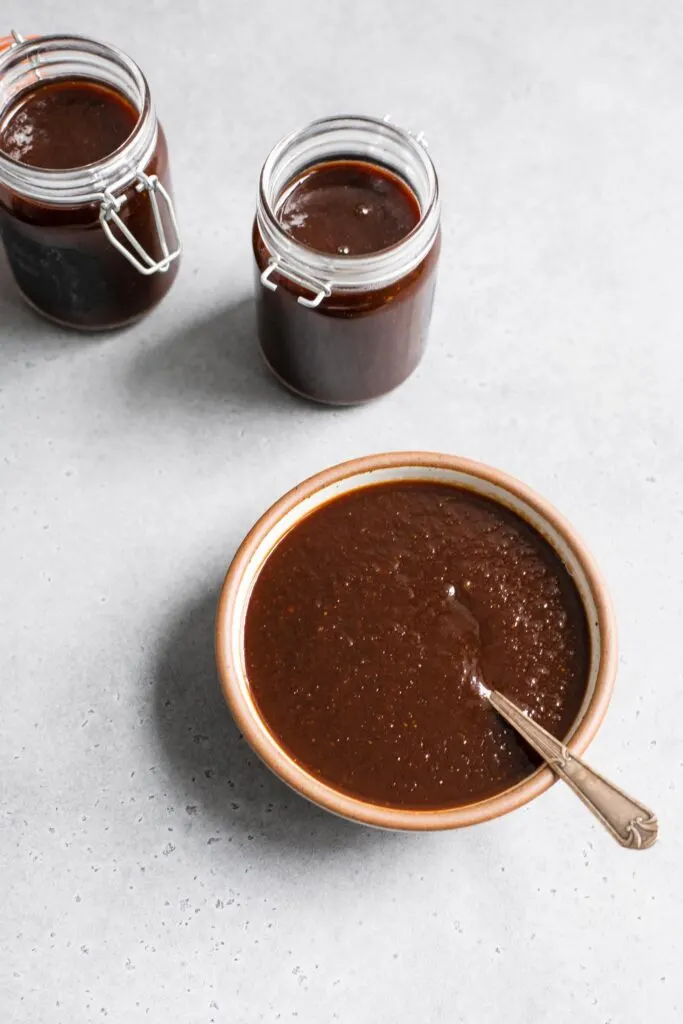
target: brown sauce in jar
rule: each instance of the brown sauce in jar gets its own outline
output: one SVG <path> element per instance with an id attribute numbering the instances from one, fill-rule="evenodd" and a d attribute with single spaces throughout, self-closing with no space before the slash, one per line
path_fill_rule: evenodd
<path id="1" fill-rule="evenodd" d="M 13 103 L 0 124 L 0 150 L 12 159 L 30 166 L 55 170 L 80 168 L 96 162 L 115 152 L 130 136 L 138 120 L 138 112 L 126 98 L 109 86 L 85 79 L 61 79 L 38 84 L 27 90 Z"/>
<path id="2" fill-rule="evenodd" d="M 490 797 L 521 781 L 538 767 L 538 758 L 490 706 L 477 685 L 481 680 L 510 697 L 557 737 L 566 736 L 583 702 L 589 674 L 590 644 L 586 616 L 576 585 L 554 550 L 528 523 L 501 505 L 465 490 L 437 482 L 379 484 L 339 497 L 315 511 L 290 531 L 269 556 L 255 583 L 246 616 L 245 651 L 248 678 L 255 701 L 268 727 L 297 762 L 327 783 L 347 793 L 383 805 L 407 808 L 453 807 Z"/>
<path id="3" fill-rule="evenodd" d="M 26 299 L 42 314 L 64 325 L 93 331 L 123 326 L 148 313 L 168 292 L 177 274 L 177 260 L 165 273 L 143 276 L 108 241 L 99 222 L 99 203 L 90 203 L 67 206 L 40 202 L 14 193 L 0 184 L 0 230 L 14 278 Z M 0 151 L 13 160 L 35 168 L 60 171 L 86 167 L 108 157 L 124 145 L 136 127 L 140 115 L 130 101 L 116 89 L 85 77 L 37 82 L 15 98 L 0 120 Z M 119 215 L 154 260 L 162 255 L 148 196 L 130 189 Z M 170 190 L 166 139 L 159 125 L 156 148 L 144 172 L 154 175 Z M 162 220 L 170 234 L 168 217 L 162 204 Z"/>
<path id="4" fill-rule="evenodd" d="M 318 252 L 347 256 L 361 256 L 379 252 L 401 241 L 416 227 L 420 219 L 420 207 L 414 194 L 398 176 L 384 168 L 360 161 L 339 160 L 313 166 L 297 177 L 288 187 L 278 203 L 276 216 L 288 235 Z"/>
<path id="5" fill-rule="evenodd" d="M 314 310 L 298 304 L 298 296 L 310 298 L 312 293 L 277 272 L 271 276 L 278 289 L 273 292 L 262 286 L 258 277 L 270 262 L 270 254 L 255 223 L 253 237 L 257 273 L 256 286 L 259 337 L 263 354 L 274 373 L 295 392 L 327 404 L 354 404 L 376 398 L 396 388 L 415 370 L 424 352 L 433 302 L 440 242 L 438 235 L 423 261 L 387 286 L 350 291 L 335 290 Z M 312 166 L 287 184 L 274 211 L 283 230 L 297 242 L 321 253 L 350 258 L 376 254 L 398 245 L 417 227 L 422 213 L 416 196 L 404 181 L 385 167 L 364 161 L 338 159 Z"/>

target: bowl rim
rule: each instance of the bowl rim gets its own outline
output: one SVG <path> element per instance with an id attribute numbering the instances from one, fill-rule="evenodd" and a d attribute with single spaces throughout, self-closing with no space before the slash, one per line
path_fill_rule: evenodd
<path id="1" fill-rule="evenodd" d="M 567 745 L 570 754 L 581 755 L 591 742 L 603 720 L 612 695 L 617 665 L 617 642 L 616 625 L 607 587 L 594 559 L 576 530 L 553 505 L 519 480 L 494 467 L 458 456 L 424 451 L 399 451 L 363 456 L 327 468 L 306 479 L 279 498 L 255 523 L 240 545 L 230 565 L 219 595 L 215 626 L 215 653 L 222 693 L 241 732 L 254 751 L 281 780 L 310 801 L 342 817 L 366 825 L 408 831 L 432 831 L 464 827 L 493 819 L 521 807 L 544 792 L 557 780 L 553 772 L 545 766 L 507 790 L 481 801 L 445 809 L 407 809 L 382 805 L 346 794 L 308 772 L 281 746 L 278 738 L 244 697 L 241 684 L 242 677 L 233 657 L 231 638 L 235 615 L 240 614 L 238 592 L 253 555 L 281 519 L 305 500 L 325 488 L 351 477 L 380 469 L 420 467 L 450 470 L 476 477 L 507 491 L 532 509 L 562 538 L 581 568 L 594 602 L 601 645 L 595 684 L 588 706 Z"/>

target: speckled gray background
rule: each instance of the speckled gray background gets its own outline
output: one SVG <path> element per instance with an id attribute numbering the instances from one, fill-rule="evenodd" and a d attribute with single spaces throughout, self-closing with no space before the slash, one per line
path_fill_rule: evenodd
<path id="1" fill-rule="evenodd" d="M 0 856 L 0 1017 L 5 1024 L 269 1022 L 391 1024 L 627 1024 L 680 1022 L 683 1012 L 680 958 L 683 749 L 680 637 L 683 633 L 682 253 L 683 249 L 683 15 L 674 0 L 402 2 L 300 3 L 51 2 L 4 0 L 3 28 L 91 33 L 125 47 L 146 69 L 169 139 L 186 254 L 177 287 L 153 317 L 126 333 L 92 340 L 53 329 L 22 307 L 0 262 L 0 773 L 2 824 Z M 661 845 L 641 856 L 619 850 L 568 792 L 557 787 L 524 811 L 466 832 L 418 837 L 364 831 L 316 811 L 276 783 L 239 740 L 217 690 L 210 640 L 217 588 L 238 542 L 262 509 L 299 479 L 331 463 L 376 449 L 423 447 L 475 456 L 509 470 L 545 494 L 573 520 L 596 553 L 613 591 L 622 636 L 618 689 L 590 758 L 661 813 Z M 315 116 L 338 111 L 391 112 L 396 120 L 427 133 L 444 188 L 444 249 L 430 349 L 416 377 L 391 398 L 355 411 L 323 411 L 292 400 L 263 374 L 252 337 L 250 229 L 259 164 L 280 134 Z"/>

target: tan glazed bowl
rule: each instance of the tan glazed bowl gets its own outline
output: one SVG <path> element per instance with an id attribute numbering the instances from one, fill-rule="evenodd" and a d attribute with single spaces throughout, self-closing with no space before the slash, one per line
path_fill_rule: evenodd
<path id="1" fill-rule="evenodd" d="M 570 751 L 580 756 L 593 739 L 605 714 L 613 688 L 617 659 L 616 630 L 607 590 L 595 563 L 571 525 L 550 504 L 519 481 L 489 466 L 453 456 L 419 452 L 400 452 L 369 456 L 329 468 L 305 481 L 276 502 L 254 526 L 238 550 L 224 582 L 218 606 L 215 637 L 217 663 L 224 696 L 242 733 L 262 760 L 282 780 L 317 805 L 356 822 L 391 829 L 424 831 L 456 828 L 476 824 L 517 809 L 547 790 L 556 779 L 549 768 L 543 767 L 504 792 L 478 802 L 441 809 L 414 810 L 389 807 L 350 796 L 309 773 L 290 756 L 264 722 L 252 698 L 244 660 L 244 624 L 251 591 L 261 568 L 280 539 L 313 510 L 346 492 L 390 481 L 429 480 L 458 486 L 493 499 L 520 515 L 551 544 L 571 573 L 585 607 L 591 638 L 591 660 L 586 696 L 566 740 Z"/>

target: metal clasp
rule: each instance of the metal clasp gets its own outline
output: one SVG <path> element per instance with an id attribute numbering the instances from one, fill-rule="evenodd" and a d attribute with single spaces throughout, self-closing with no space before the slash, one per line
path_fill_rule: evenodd
<path id="1" fill-rule="evenodd" d="M 410 137 L 411 136 L 419 145 L 428 150 L 428 140 L 423 130 L 416 133 L 409 129 L 404 129 Z M 383 118 L 383 122 L 396 126 L 391 114 L 387 114 Z"/>
<path id="2" fill-rule="evenodd" d="M 7 49 L 11 50 L 16 49 L 27 43 L 38 38 L 37 36 L 29 36 L 28 39 L 14 29 L 10 29 L 10 36 L 0 38 L 0 54 Z M 41 58 L 39 54 L 33 54 L 28 63 L 33 70 L 34 79 L 41 80 L 41 74 L 39 69 L 42 63 Z"/>
<path id="3" fill-rule="evenodd" d="M 144 276 L 167 272 L 172 262 L 178 258 L 182 249 L 174 207 L 170 196 L 156 175 L 148 175 L 140 170 L 136 177 L 135 189 L 138 193 L 147 192 L 162 253 L 162 259 L 155 261 L 125 224 L 119 215 L 119 211 L 128 198 L 125 192 L 115 196 L 109 189 L 105 189 L 100 209 L 99 220 L 105 234 L 112 245 Z M 159 207 L 159 196 L 165 202 L 174 235 L 172 252 L 170 249 Z M 127 247 L 112 231 L 112 224 L 118 229 L 131 248 Z"/>
<path id="4" fill-rule="evenodd" d="M 312 309 L 318 307 L 324 299 L 331 295 L 332 291 L 330 282 L 322 282 L 306 274 L 293 269 L 279 257 L 273 257 L 260 276 L 261 284 L 270 291 L 277 291 L 278 285 L 270 279 L 272 274 L 276 272 L 284 277 L 314 293 L 314 298 L 310 299 L 303 296 L 298 296 L 297 300 L 299 304 Z"/>

